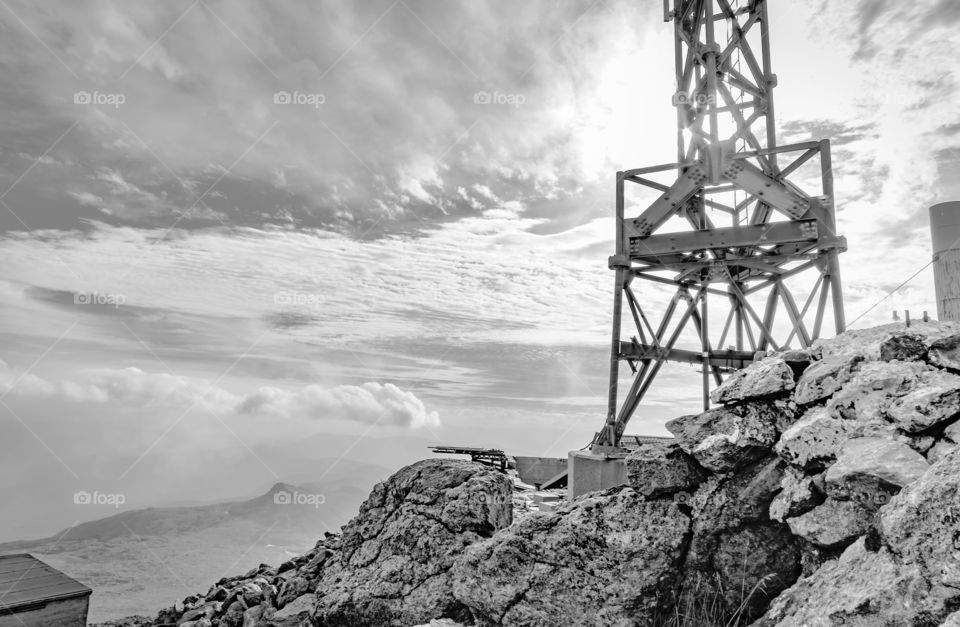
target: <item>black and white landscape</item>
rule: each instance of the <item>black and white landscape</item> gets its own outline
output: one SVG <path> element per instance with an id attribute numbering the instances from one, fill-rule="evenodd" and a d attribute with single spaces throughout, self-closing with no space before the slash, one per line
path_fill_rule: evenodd
<path id="1" fill-rule="evenodd" d="M 848 241 L 841 260 L 847 319 L 857 331 L 898 323 L 836 344 L 832 389 L 815 399 L 797 400 L 802 370 L 761 372 L 771 390 L 732 393 L 717 406 L 776 403 L 776 427 L 755 441 L 743 417 L 676 423 L 701 411 L 699 367 L 667 364 L 630 425 L 631 432 L 678 439 L 634 459 L 638 479 L 619 493 L 563 505 L 557 519 L 523 505 L 518 480 L 460 461 L 419 464 L 436 444 L 498 448 L 510 454 L 560 458 L 591 443 L 606 414 L 613 277 L 615 172 L 677 159 L 673 29 L 655 0 L 334 0 L 270 2 L 215 0 L 0 0 L 0 555 L 27 552 L 92 588 L 90 623 L 138 615 L 193 627 L 319 624 L 526 624 L 684 624 L 678 609 L 690 600 L 691 572 L 748 587 L 744 603 L 720 594 L 735 620 L 775 624 L 939 625 L 960 607 L 956 520 L 885 501 L 852 512 L 820 509 L 853 500 L 825 476 L 850 438 L 887 439 L 915 464 L 892 479 L 877 466 L 852 472 L 862 494 L 944 499 L 937 506 L 960 516 L 960 502 L 941 493 L 957 464 L 955 328 L 930 323 L 906 352 L 881 353 L 879 345 L 907 332 L 902 312 L 936 312 L 927 208 L 960 197 L 960 4 L 953 0 L 768 0 L 779 143 L 831 139 L 838 230 Z M 817 408 L 834 442 L 800 463 L 781 445 L 789 429 Z M 920 413 L 941 412 L 928 423 L 899 423 L 889 407 L 918 389 Z M 616 560 L 637 567 L 618 601 L 598 602 Z M 754 480 L 765 486 L 730 504 L 717 497 Z M 825 563 L 841 574 L 797 588 Z M 643 305 L 662 312 L 671 295 L 650 292 Z M 824 539 L 825 527 L 851 523 L 838 540 Z M 819 595 L 833 605 L 820 616 L 809 604 Z M 666 475 L 673 477 L 656 495 L 643 490 Z M 815 350 L 801 359 L 806 369 L 826 358 Z M 738 558 L 761 570 L 730 573 Z M 783 550 L 779 563 L 753 541 Z M 747 0 L 713 0 L 717 6 L 747 7 Z M 916 611 L 888 604 L 901 594 Z M 891 520 L 924 538 L 905 538 Z M 769 584 L 764 567 L 783 572 Z"/>

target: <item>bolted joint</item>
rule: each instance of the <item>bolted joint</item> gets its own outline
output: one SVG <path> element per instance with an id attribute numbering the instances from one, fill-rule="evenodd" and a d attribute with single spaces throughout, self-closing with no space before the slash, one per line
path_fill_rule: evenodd
<path id="1" fill-rule="evenodd" d="M 700 49 L 701 55 L 705 57 L 711 54 L 715 55 L 719 55 L 721 51 L 721 47 L 718 43 L 714 42 L 715 43 L 707 43 L 702 45 Z"/>
<path id="2" fill-rule="evenodd" d="M 626 254 L 616 254 L 608 257 L 608 268 L 612 270 L 618 268 L 630 268 L 630 257 Z"/>
<path id="3" fill-rule="evenodd" d="M 778 86 L 778 79 L 777 74 L 773 73 L 766 74 L 766 82 L 769 88 L 774 88 Z"/>

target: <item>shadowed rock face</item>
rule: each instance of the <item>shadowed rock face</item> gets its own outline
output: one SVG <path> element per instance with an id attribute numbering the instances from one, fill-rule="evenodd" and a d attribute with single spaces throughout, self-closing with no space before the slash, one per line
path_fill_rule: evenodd
<path id="1" fill-rule="evenodd" d="M 638 492 L 648 497 L 656 497 L 694 489 L 704 480 L 705 474 L 693 459 L 676 444 L 668 442 L 647 442 L 641 444 L 637 450 L 628 455 L 625 461 L 627 469 L 628 481 Z"/>

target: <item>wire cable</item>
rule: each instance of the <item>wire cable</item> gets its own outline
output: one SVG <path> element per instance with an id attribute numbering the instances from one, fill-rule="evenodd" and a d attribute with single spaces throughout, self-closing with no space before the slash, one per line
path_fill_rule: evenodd
<path id="1" fill-rule="evenodd" d="M 852 326 L 864 316 L 906 285 L 933 263 L 933 259 L 917 270 L 914 274 L 891 291 L 854 319 L 848 326 Z"/>

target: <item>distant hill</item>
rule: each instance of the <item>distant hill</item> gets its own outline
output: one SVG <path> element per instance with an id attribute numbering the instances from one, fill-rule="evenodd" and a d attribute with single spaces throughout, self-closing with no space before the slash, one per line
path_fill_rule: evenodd
<path id="1" fill-rule="evenodd" d="M 155 507 L 121 512 L 108 517 L 78 524 L 46 539 L 0 543 L 0 554 L 28 551 L 94 589 L 90 609 L 91 623 L 132 614 L 153 614 L 164 606 L 223 576 L 245 571 L 262 563 L 277 564 L 312 547 L 326 531 L 335 531 L 355 515 L 375 483 L 392 474 L 386 467 L 343 460 L 327 472 L 297 474 L 292 481 L 278 482 L 251 498 L 191 506 Z"/>

